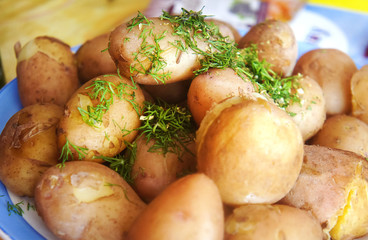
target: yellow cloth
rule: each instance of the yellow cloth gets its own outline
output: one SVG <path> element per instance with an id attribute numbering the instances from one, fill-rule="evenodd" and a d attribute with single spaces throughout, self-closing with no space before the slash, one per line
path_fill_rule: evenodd
<path id="1" fill-rule="evenodd" d="M 5 74 L 6 80 L 8 82 L 16 77 L 15 69 L 16 67 L 16 60 L 13 48 L 14 44 L 18 41 L 23 45 L 35 37 L 43 35 L 48 35 L 58 38 L 71 46 L 80 44 L 87 40 L 105 32 L 110 31 L 119 24 L 131 17 L 136 15 L 138 10 L 143 11 L 148 5 L 150 0 L 31 0 L 0 0 L 0 7 L 1 11 L 0 18 L 0 52 Z"/>
<path id="2" fill-rule="evenodd" d="M 353 10 L 363 12 L 368 12 L 368 0 L 323 0 L 309 0 L 310 3 L 318 4 L 323 5 L 337 7 L 345 9 Z"/>

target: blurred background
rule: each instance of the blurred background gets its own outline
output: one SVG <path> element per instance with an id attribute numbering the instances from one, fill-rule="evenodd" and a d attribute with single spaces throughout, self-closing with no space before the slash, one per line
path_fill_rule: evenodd
<path id="1" fill-rule="evenodd" d="M 120 24 L 130 19 L 140 11 L 149 16 L 159 16 L 162 9 L 175 13 L 182 8 L 197 10 L 204 9 L 204 13 L 213 15 L 234 25 L 242 35 L 254 24 L 267 18 L 278 18 L 289 22 L 296 34 L 297 39 L 300 43 L 300 54 L 313 48 L 320 47 L 336 47 L 348 53 L 356 62 L 359 67 L 368 63 L 368 0 L 337 0 L 333 1 L 323 0 L 265 0 L 261 1 L 255 0 L 225 0 L 221 1 L 211 0 L 51 0 L 16 0 L 0 0 L 1 13 L 0 18 L 0 50 L 2 66 L 0 73 L 0 87 L 15 78 L 16 59 L 13 48 L 17 40 L 23 45 L 37 36 L 46 35 L 58 38 L 71 46 L 76 46 L 98 35 L 110 31 Z"/>

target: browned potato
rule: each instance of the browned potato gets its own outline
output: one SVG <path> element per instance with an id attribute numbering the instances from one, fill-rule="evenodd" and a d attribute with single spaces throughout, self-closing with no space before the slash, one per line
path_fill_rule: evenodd
<path id="1" fill-rule="evenodd" d="M 285 110 L 291 114 L 292 118 L 296 123 L 301 131 L 304 141 L 308 140 L 313 136 L 321 129 L 326 118 L 326 107 L 322 89 L 316 81 L 311 78 L 307 76 L 303 76 L 297 80 L 300 86 L 296 89 L 299 97 L 300 102 L 294 102 L 289 105 Z"/>
<path id="2" fill-rule="evenodd" d="M 253 44 L 257 45 L 259 59 L 262 60 L 262 59 L 271 64 L 271 69 L 279 75 L 288 75 L 291 73 L 297 59 L 297 51 L 298 53 L 297 43 L 295 36 L 291 28 L 286 22 L 279 20 L 267 20 L 253 26 L 240 40 L 239 44 L 239 48 L 244 48 Z"/>
<path id="3" fill-rule="evenodd" d="M 368 96 L 367 92 L 368 86 L 368 65 L 365 65 L 355 73 L 352 77 L 351 81 L 352 103 L 352 115 L 360 119 L 366 123 L 368 124 Z"/>
<path id="4" fill-rule="evenodd" d="M 59 154 L 57 145 L 56 128 L 64 110 L 60 106 L 53 104 L 35 104 L 25 107 L 19 111 L 10 118 L 2 132 L 0 138 L 0 181 L 12 192 L 20 196 L 24 196 L 33 197 L 36 184 L 44 172 L 50 167 L 58 163 Z"/>
<path id="5" fill-rule="evenodd" d="M 301 73 L 303 75 L 309 76 L 318 82 L 323 91 L 326 103 L 326 111 L 328 115 L 351 113 L 351 103 L 352 99 L 350 86 L 352 75 L 357 71 L 357 67 L 351 58 L 345 53 L 336 49 L 314 49 L 302 55 L 297 62 L 293 71 L 293 74 Z"/>
<path id="6" fill-rule="evenodd" d="M 76 53 L 76 57 L 78 70 L 78 76 L 81 83 L 84 83 L 91 79 L 100 75 L 112 73 L 116 73 L 117 69 L 115 64 L 107 50 L 108 46 L 109 38 L 109 33 L 105 33 L 87 41 L 80 47 Z"/>
<path id="7" fill-rule="evenodd" d="M 180 157 L 177 153 L 169 152 L 167 153 L 150 151 L 150 149 L 154 143 L 154 139 L 147 142 L 147 138 L 144 135 L 137 140 L 136 141 L 137 147 L 135 160 L 132 171 L 134 189 L 141 198 L 147 202 L 152 200 L 170 184 L 179 178 L 189 173 L 195 172 L 196 168 L 196 161 L 194 153 L 195 144 L 193 142 L 186 144 L 186 148 L 190 151 L 183 150 L 183 153 Z"/>
<path id="8" fill-rule="evenodd" d="M 222 240 L 224 235 L 224 212 L 220 195 L 216 186 L 210 178 L 203 174 L 196 174 L 188 175 L 176 181 L 170 185 L 148 205 L 146 209 L 139 215 L 128 232 L 127 240 L 169 240 L 173 239 L 178 240 Z"/>
<path id="9" fill-rule="evenodd" d="M 132 223 L 138 215 L 143 211 L 146 206 L 129 185 L 123 179 L 120 175 L 111 169 L 101 164 L 92 162 L 80 161 L 75 161 L 71 162 L 67 162 L 64 167 L 55 166 L 48 169 L 44 174 L 38 183 L 35 192 L 35 202 L 38 213 L 44 221 L 47 227 L 59 238 L 65 240 L 78 239 L 112 239 L 123 240 Z"/>
<path id="10" fill-rule="evenodd" d="M 254 204 L 250 205 L 245 205 L 235 208 L 230 216 L 226 218 L 225 227 L 225 240 L 280 240 L 285 239 L 296 240 L 323 240 L 323 234 L 322 229 L 316 218 L 308 212 L 300 209 L 284 205 L 277 204 L 273 205 L 265 204 Z"/>
<path id="11" fill-rule="evenodd" d="M 65 157 L 70 160 L 82 160 L 104 162 L 99 156 L 112 157 L 121 152 L 126 146 L 125 141 L 132 142 L 137 134 L 136 128 L 140 127 L 140 112 L 143 105 L 144 97 L 142 92 L 138 85 L 134 85 L 130 80 L 114 75 L 104 75 L 92 79 L 86 83 L 76 91 L 67 103 L 64 114 L 60 121 L 58 129 L 58 145 L 60 150 L 65 149 L 72 153 Z"/>
<path id="12" fill-rule="evenodd" d="M 344 115 L 334 115 L 327 119 L 322 128 L 315 136 L 311 139 L 310 144 L 324 146 L 332 148 L 336 148 L 340 149 L 354 152 L 368 158 L 368 125 L 359 119 L 352 116 Z"/>
<path id="13" fill-rule="evenodd" d="M 70 97 L 79 86 L 79 82 L 77 72 L 76 60 L 69 46 L 58 39 L 46 36 L 41 36 L 34 39 L 29 42 L 22 48 L 19 42 L 15 45 L 15 49 L 17 57 L 17 72 L 19 96 L 24 107 L 36 103 L 52 103 L 63 106 Z"/>
<path id="14" fill-rule="evenodd" d="M 305 152 L 303 166 L 299 177 L 294 186 L 291 190 L 281 202 L 296 207 L 312 212 L 317 217 L 325 232 L 331 235 L 332 239 L 341 240 L 353 239 L 364 235 L 368 233 L 368 212 L 366 211 L 368 207 L 368 163 L 366 159 L 359 155 L 353 152 L 312 145 L 305 145 Z"/>
<path id="15" fill-rule="evenodd" d="M 300 171 L 303 157 L 303 140 L 300 131 L 289 115 L 274 104 L 269 102 L 262 96 L 255 93 L 253 97 L 236 97 L 230 98 L 214 106 L 205 116 L 197 132 L 197 153 L 198 171 L 207 174 L 218 185 L 223 202 L 230 205 L 239 205 L 249 203 L 273 203 L 284 197 L 294 184 Z"/>
<path id="16" fill-rule="evenodd" d="M 237 75 L 233 69 L 228 68 L 224 69 L 212 69 L 194 78 L 190 86 L 189 90 L 187 94 L 187 100 L 188 106 L 192 114 L 193 118 L 199 127 L 202 120 L 206 114 L 209 109 L 214 105 L 227 98 L 233 96 L 245 95 L 255 91 L 253 85 L 250 80 L 244 79 Z"/>

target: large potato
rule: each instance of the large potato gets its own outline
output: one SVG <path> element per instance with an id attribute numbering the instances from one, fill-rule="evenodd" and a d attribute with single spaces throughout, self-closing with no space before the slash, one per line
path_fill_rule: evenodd
<path id="1" fill-rule="evenodd" d="M 323 240 L 323 235 L 322 229 L 316 218 L 309 212 L 296 208 L 284 205 L 277 204 L 273 205 L 265 204 L 251 204 L 241 206 L 234 209 L 231 215 L 228 216 L 225 223 L 225 240 L 283 240 L 287 239 L 294 240 Z"/>
<path id="2" fill-rule="evenodd" d="M 208 110 L 210 110 L 212 106 L 229 97 L 234 96 L 245 95 L 255 91 L 253 85 L 249 79 L 243 79 L 239 76 L 236 73 L 233 69 L 227 68 L 225 69 L 211 69 L 205 73 L 201 74 L 194 78 L 189 88 L 187 95 L 187 100 L 188 106 L 192 114 L 193 118 L 199 127 L 202 120 L 206 114 Z"/>
<path id="3" fill-rule="evenodd" d="M 327 119 L 323 125 L 320 131 L 311 139 L 309 143 L 314 145 L 318 145 L 350 151 L 354 152 L 368 158 L 368 125 L 364 122 L 352 116 L 344 115 L 334 115 Z"/>
<path id="4" fill-rule="evenodd" d="M 210 178 L 203 174 L 198 173 L 185 176 L 170 185 L 148 205 L 146 209 L 138 216 L 129 231 L 127 240 L 169 240 L 173 239 L 178 240 L 222 240 L 224 235 L 224 212 L 220 196 L 216 186 Z"/>
<path id="5" fill-rule="evenodd" d="M 308 76 L 317 81 L 322 88 L 326 103 L 326 111 L 328 115 L 341 114 L 350 113 L 352 97 L 350 87 L 352 75 L 358 70 L 353 60 L 345 53 L 336 49 L 314 49 L 302 55 L 297 62 L 293 71 L 293 74 L 301 73 L 303 75 Z"/>
<path id="6" fill-rule="evenodd" d="M 71 160 L 83 159 L 83 160 L 103 162 L 98 156 L 112 157 L 121 152 L 126 146 L 125 141 L 131 142 L 135 137 L 137 133 L 136 128 L 140 127 L 140 112 L 143 105 L 144 97 L 142 92 L 138 85 L 133 85 L 130 80 L 114 75 L 103 75 L 90 80 L 77 90 L 67 103 L 58 128 L 58 145 L 60 150 L 65 149 L 64 153 L 70 152 L 66 159 Z"/>
<path id="7" fill-rule="evenodd" d="M 297 80 L 299 85 L 298 89 L 292 89 L 297 91 L 300 101 L 301 102 L 292 102 L 285 110 L 291 114 L 292 118 L 296 123 L 301 131 L 304 141 L 307 140 L 313 136 L 322 128 L 323 124 L 326 119 L 326 107 L 322 89 L 316 81 L 311 78 L 307 76 L 303 76 Z"/>
<path id="8" fill-rule="evenodd" d="M 120 175 L 111 169 L 101 164 L 92 162 L 80 161 L 67 162 L 63 167 L 55 166 L 48 169 L 44 174 L 38 183 L 35 192 L 35 202 L 38 213 L 44 221 L 46 225 L 58 238 L 66 240 L 96 239 L 123 240 L 132 223 L 138 215 L 143 211 L 146 206 L 129 185 L 123 179 Z"/>
<path id="9" fill-rule="evenodd" d="M 264 98 L 257 94 L 256 97 L 236 97 L 230 98 L 216 105 L 205 116 L 197 133 L 197 153 L 198 171 L 207 174 L 216 184 L 220 191 L 223 202 L 230 205 L 238 205 L 248 203 L 273 203 L 284 197 L 294 184 L 300 171 L 303 157 L 303 141 L 300 130 L 288 114 Z"/>
<path id="10" fill-rule="evenodd" d="M 100 75 L 112 73 L 116 73 L 117 69 L 115 64 L 107 50 L 109 41 L 109 33 L 105 33 L 87 41 L 81 46 L 75 54 L 77 63 L 78 75 L 80 82 L 84 83 L 91 79 Z"/>
<path id="11" fill-rule="evenodd" d="M 249 46 L 252 44 L 257 44 L 258 56 L 260 60 L 264 60 L 270 64 L 271 64 L 271 70 L 280 75 L 289 75 L 292 71 L 297 59 L 298 48 L 295 36 L 291 28 L 286 22 L 279 20 L 267 20 L 253 26 L 239 41 L 239 48 L 244 48 Z"/>
<path id="12" fill-rule="evenodd" d="M 40 179 L 42 174 L 50 167 L 57 164 L 59 155 L 57 144 L 56 128 L 64 110 L 59 106 L 54 104 L 36 104 L 25 107 L 19 111 L 10 118 L 2 132 L 0 138 L 0 180 L 10 191 L 20 196 L 34 197 L 34 189 L 38 180 Z"/>
<path id="13" fill-rule="evenodd" d="M 19 96 L 24 107 L 36 103 L 54 103 L 63 106 L 70 97 L 79 86 L 79 82 L 77 74 L 77 69 L 76 60 L 69 46 L 58 39 L 46 36 L 40 36 L 30 41 L 22 48 L 19 43 L 15 45 L 15 49 L 17 57 L 17 72 Z"/>
<path id="14" fill-rule="evenodd" d="M 316 216 L 326 233 L 329 233 L 334 240 L 350 240 L 364 235 L 368 233 L 368 212 L 366 211 L 368 207 L 368 163 L 366 159 L 359 155 L 353 152 L 329 148 L 321 146 L 305 145 L 305 153 L 302 170 L 294 186 L 281 202 L 296 207 L 312 212 Z"/>
<path id="15" fill-rule="evenodd" d="M 368 65 L 365 65 L 355 73 L 352 77 L 351 81 L 352 103 L 352 115 L 360 119 L 366 123 L 368 124 L 368 96 L 367 92 L 368 86 Z"/>

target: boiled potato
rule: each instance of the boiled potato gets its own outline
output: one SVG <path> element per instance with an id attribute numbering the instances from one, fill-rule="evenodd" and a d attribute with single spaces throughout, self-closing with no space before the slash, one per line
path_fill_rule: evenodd
<path id="1" fill-rule="evenodd" d="M 322 88 L 326 103 L 326 111 L 328 115 L 341 114 L 346 114 L 351 112 L 351 103 L 352 99 L 350 86 L 352 75 L 357 71 L 357 67 L 351 58 L 345 53 L 336 49 L 316 49 L 305 53 L 298 60 L 293 71 L 293 74 L 301 73 L 303 75 L 308 76 L 317 81 Z"/>
<path id="2" fill-rule="evenodd" d="M 34 189 L 38 180 L 40 179 L 42 174 L 50 167 L 57 164 L 59 155 L 57 144 L 56 128 L 63 113 L 63 109 L 57 105 L 49 103 L 50 104 L 35 104 L 27 106 L 16 113 L 10 118 L 3 130 L 0 137 L 0 180 L 10 191 L 17 195 L 32 197 L 34 196 Z"/>
<path id="3" fill-rule="evenodd" d="M 75 54 L 77 63 L 78 75 L 80 82 L 84 83 L 91 79 L 100 75 L 112 73 L 116 73 L 117 69 L 115 64 L 107 50 L 109 41 L 109 33 L 105 33 L 87 41 L 84 43 L 82 45 Z"/>
<path id="4" fill-rule="evenodd" d="M 189 88 L 187 95 L 187 100 L 188 106 L 192 114 L 194 120 L 197 124 L 199 126 L 202 120 L 210 108 L 217 103 L 229 97 L 234 96 L 244 95 L 255 91 L 253 85 L 249 79 L 243 79 L 239 76 L 236 73 L 233 69 L 228 68 L 224 69 L 211 69 L 205 73 L 201 74 L 194 78 Z"/>
<path id="5" fill-rule="evenodd" d="M 298 48 L 296 39 L 294 33 L 290 27 L 286 22 L 279 20 L 267 20 L 253 26 L 239 41 L 239 48 L 244 48 L 254 44 L 257 46 L 259 60 L 264 60 L 270 64 L 271 70 L 280 75 L 289 75 L 292 71 L 297 59 Z"/>
<path id="6" fill-rule="evenodd" d="M 312 212 L 317 218 L 326 233 L 331 235 L 332 239 L 337 240 L 350 240 L 364 235 L 368 233 L 368 213 L 366 210 L 368 206 L 368 163 L 366 159 L 359 155 L 353 152 L 312 145 L 305 145 L 305 152 L 302 170 L 294 186 L 281 202 L 296 207 Z"/>
<path id="7" fill-rule="evenodd" d="M 368 158 L 368 125 L 364 122 L 352 116 L 344 115 L 334 115 L 327 119 L 322 128 L 315 136 L 311 139 L 310 144 L 324 146 L 332 148 L 336 148 L 340 149 L 354 152 Z"/>
<path id="8" fill-rule="evenodd" d="M 301 133 L 297 126 L 288 114 L 257 93 L 252 97 L 236 97 L 230 98 L 214 106 L 206 115 L 196 134 L 198 171 L 207 174 L 218 185 L 223 202 L 230 205 L 239 205 L 249 203 L 273 203 L 284 197 L 294 184 L 300 171 L 303 158 L 303 141 Z"/>
<path id="9" fill-rule="evenodd" d="M 292 102 L 285 110 L 291 114 L 292 118 L 296 123 L 302 133 L 303 139 L 305 141 L 309 139 L 317 133 L 321 129 L 326 118 L 326 107 L 322 89 L 316 81 L 311 78 L 307 76 L 303 76 L 296 81 L 298 81 L 299 87 L 293 90 L 297 91 L 299 98 L 300 102 Z"/>
<path id="10" fill-rule="evenodd" d="M 17 57 L 17 74 L 19 95 L 23 106 L 26 106 L 37 103 L 52 103 L 63 106 L 70 97 L 79 86 L 79 82 L 77 74 L 77 69 L 76 60 L 69 46 L 58 39 L 46 36 L 40 36 L 28 42 L 25 46 L 21 47 L 20 43 L 15 44 L 15 49 Z"/>
<path id="11" fill-rule="evenodd" d="M 134 85 L 130 80 L 114 75 L 103 75 L 90 80 L 76 91 L 67 103 L 57 131 L 58 135 L 58 145 L 61 152 L 64 148 L 66 153 L 70 151 L 67 157 L 68 160 L 82 160 L 103 162 L 103 160 L 97 156 L 113 157 L 122 151 L 126 146 L 125 141 L 132 142 L 137 134 L 136 128 L 140 127 L 140 112 L 143 105 L 144 97 L 142 92 L 138 85 Z"/>
<path id="12" fill-rule="evenodd" d="M 140 197 L 147 202 L 152 200 L 170 184 L 179 178 L 189 173 L 195 172 L 196 168 L 196 161 L 194 153 L 195 144 L 192 142 L 186 144 L 187 152 L 183 148 L 183 153 L 179 157 L 178 153 L 169 152 L 165 153 L 150 150 L 155 141 L 152 138 L 148 143 L 146 138 L 143 134 L 136 142 L 137 146 L 135 161 L 132 169 L 133 183 L 134 188 Z"/>
<path id="13" fill-rule="evenodd" d="M 227 22 L 216 18 L 209 18 L 211 19 L 206 19 L 206 21 L 210 22 L 218 26 L 219 28 L 219 30 L 223 36 L 227 37 L 231 40 L 232 40 L 236 43 L 240 42 L 241 36 L 236 28 Z"/>
<path id="14" fill-rule="evenodd" d="M 368 97 L 367 93 L 368 85 L 368 65 L 365 65 L 355 73 L 352 77 L 351 81 L 352 103 L 352 115 L 360 119 L 366 123 L 368 124 Z"/>
<path id="15" fill-rule="evenodd" d="M 64 240 L 79 239 L 125 239 L 125 235 L 135 218 L 145 209 L 146 205 L 136 194 L 130 186 L 123 179 L 120 175 L 111 169 L 99 163 L 83 161 L 75 161 L 65 163 L 64 167 L 55 166 L 48 169 L 43 175 L 37 185 L 35 192 L 35 202 L 38 213 L 44 221 L 47 227 L 59 238 Z"/>
<path id="16" fill-rule="evenodd" d="M 224 211 L 218 189 L 211 179 L 204 174 L 196 173 L 184 177 L 176 181 L 170 185 L 150 203 L 147 207 L 136 219 L 128 233 L 127 240 L 169 240 L 173 239 L 178 240 L 222 240 L 224 235 Z"/>
<path id="17" fill-rule="evenodd" d="M 252 204 L 240 206 L 234 209 L 231 215 L 227 217 L 225 224 L 225 240 L 261 240 L 280 240 L 284 239 L 297 240 L 323 240 L 323 234 L 322 229 L 316 218 L 308 212 L 300 209 L 284 205 L 277 204 L 273 205 L 267 204 Z"/>

